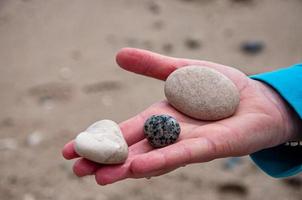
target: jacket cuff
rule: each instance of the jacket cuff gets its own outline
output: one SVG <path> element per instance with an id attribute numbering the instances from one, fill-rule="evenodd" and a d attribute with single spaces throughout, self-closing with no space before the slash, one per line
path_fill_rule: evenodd
<path id="1" fill-rule="evenodd" d="M 274 147 L 256 152 L 250 155 L 255 164 L 261 169 L 269 175 L 273 177 L 278 178 L 286 177 L 294 175 L 302 171 L 302 146 L 300 141 L 300 144 L 293 146 L 284 144 Z M 251 76 L 249 77 L 255 80 L 261 81 L 269 85 L 278 92 L 281 97 L 294 109 L 300 118 L 302 124 L 302 62 L 301 64 L 297 64 L 290 67 L 271 72 Z"/>

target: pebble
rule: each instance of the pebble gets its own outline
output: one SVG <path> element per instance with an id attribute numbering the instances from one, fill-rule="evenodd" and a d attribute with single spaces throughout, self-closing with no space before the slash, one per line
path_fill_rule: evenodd
<path id="1" fill-rule="evenodd" d="M 81 156 L 87 159 L 98 163 L 107 164 L 116 164 L 123 163 L 127 159 L 128 153 L 128 148 L 127 144 L 117 123 L 113 121 L 109 120 L 101 120 L 89 126 L 87 130 L 81 133 L 76 137 L 75 142 L 75 151 Z"/>
<path id="2" fill-rule="evenodd" d="M 6 118 L 1 121 L 0 122 L 0 127 L 10 127 L 14 126 L 15 123 L 13 119 L 9 117 Z"/>
<path id="3" fill-rule="evenodd" d="M 159 2 L 151 1 L 148 6 L 150 11 L 151 12 L 156 15 L 157 15 L 161 13 L 161 8 L 159 4 L 157 3 Z"/>
<path id="4" fill-rule="evenodd" d="M 264 48 L 264 43 L 260 41 L 245 41 L 247 42 L 243 42 L 241 46 L 241 50 L 245 53 L 250 54 L 254 54 L 252 55 L 260 53 Z"/>
<path id="5" fill-rule="evenodd" d="M 188 49 L 199 49 L 201 46 L 201 41 L 199 39 L 195 38 L 188 38 L 185 40 L 185 44 Z"/>
<path id="6" fill-rule="evenodd" d="M 170 74 L 165 83 L 165 95 L 169 103 L 177 110 L 193 118 L 203 120 L 218 120 L 229 117 L 235 112 L 240 100 L 239 92 L 233 82 L 223 74 L 213 69 L 201 66 L 196 66 L 192 65 L 190 66 L 186 66 L 179 69 Z"/>
<path id="7" fill-rule="evenodd" d="M 34 132 L 28 135 L 26 139 L 26 143 L 30 146 L 34 146 L 38 145 L 42 142 L 43 138 L 43 134 L 42 133 L 38 131 L 34 131 Z"/>
<path id="8" fill-rule="evenodd" d="M 180 132 L 180 126 L 176 119 L 168 115 L 154 115 L 149 118 L 146 121 L 144 125 L 144 132 L 148 141 L 150 145 L 156 148 L 163 147 L 169 145 L 173 143 L 178 139 Z"/>
<path id="9" fill-rule="evenodd" d="M 18 148 L 18 143 L 16 139 L 12 138 L 2 138 L 4 139 L 0 139 L 0 150 L 14 150 Z"/>
<path id="10" fill-rule="evenodd" d="M 162 48 L 165 53 L 171 53 L 173 50 L 173 45 L 170 43 L 167 43 L 163 44 Z"/>
<path id="11" fill-rule="evenodd" d="M 60 78 L 64 80 L 68 80 L 71 79 L 72 75 L 72 70 L 70 68 L 66 67 L 62 67 L 59 72 Z"/>

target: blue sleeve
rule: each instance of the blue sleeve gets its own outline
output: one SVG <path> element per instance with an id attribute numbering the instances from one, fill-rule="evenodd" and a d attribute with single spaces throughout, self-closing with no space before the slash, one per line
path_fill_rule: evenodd
<path id="1" fill-rule="evenodd" d="M 278 146 L 256 152 L 250 155 L 252 159 L 256 164 L 260 168 L 265 172 L 271 176 L 277 178 L 288 177 L 297 174 L 302 171 L 302 146 L 300 141 L 300 145 L 292 146 L 287 145 L 283 144 Z M 302 62 L 301 64 L 297 64 L 290 67 L 271 72 L 255 75 L 251 76 L 250 78 L 261 81 L 269 85 L 277 91 L 283 98 L 296 112 L 300 118 L 302 124 Z"/>

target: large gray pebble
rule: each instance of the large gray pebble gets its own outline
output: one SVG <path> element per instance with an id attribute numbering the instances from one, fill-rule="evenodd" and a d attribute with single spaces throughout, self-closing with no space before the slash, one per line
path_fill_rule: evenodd
<path id="1" fill-rule="evenodd" d="M 124 139 L 121 131 L 118 125 L 114 122 L 110 120 L 102 120 L 95 123 L 89 127 L 86 131 L 82 132 L 76 137 L 75 142 L 75 151 L 81 156 L 85 158 L 99 163 L 108 164 L 114 164 L 123 163 L 127 159 L 128 153 L 128 148 L 127 144 Z"/>
<path id="2" fill-rule="evenodd" d="M 219 72 L 210 68 L 199 66 L 186 66 L 177 70 L 170 74 L 165 83 L 165 94 L 168 101 L 171 105 L 179 111 L 193 118 L 204 120 L 217 120 L 229 117 L 235 112 L 240 100 L 238 89 L 231 80 Z"/>

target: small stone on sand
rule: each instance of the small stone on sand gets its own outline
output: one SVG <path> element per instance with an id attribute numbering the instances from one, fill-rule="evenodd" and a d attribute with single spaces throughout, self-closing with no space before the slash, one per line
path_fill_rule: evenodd
<path id="1" fill-rule="evenodd" d="M 264 48 L 264 43 L 260 41 L 246 41 L 241 44 L 241 49 L 244 53 L 254 55 L 260 53 Z"/>

